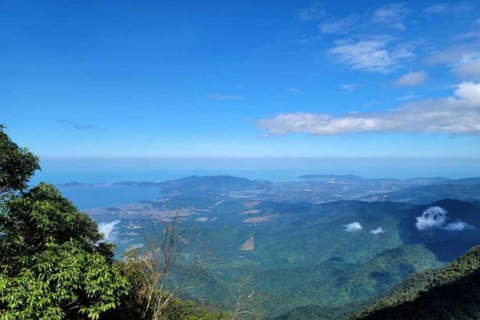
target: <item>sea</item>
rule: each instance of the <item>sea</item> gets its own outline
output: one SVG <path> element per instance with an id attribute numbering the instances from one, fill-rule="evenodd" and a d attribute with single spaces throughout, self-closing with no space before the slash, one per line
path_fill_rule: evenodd
<path id="1" fill-rule="evenodd" d="M 149 181 L 158 182 L 177 179 L 194 175 L 200 176 L 219 175 L 229 175 L 258 180 L 266 180 L 274 182 L 299 181 L 299 176 L 309 174 L 355 174 L 367 178 L 396 178 L 433 177 L 442 176 L 450 178 L 460 178 L 480 176 L 480 164 L 473 167 L 453 166 L 447 170 L 434 164 L 430 164 L 411 166 L 402 166 L 395 163 L 379 167 L 362 164 L 356 165 L 327 168 L 311 169 L 271 170 L 141 170 L 99 171 L 57 172 L 50 170 L 38 171 L 30 182 L 32 187 L 42 181 L 53 184 L 62 191 L 63 195 L 71 200 L 81 210 L 115 206 L 145 200 L 154 200 L 162 196 L 156 187 L 137 187 L 113 185 L 117 182 L 128 181 Z M 90 185 L 70 187 L 64 184 L 75 182 Z"/>

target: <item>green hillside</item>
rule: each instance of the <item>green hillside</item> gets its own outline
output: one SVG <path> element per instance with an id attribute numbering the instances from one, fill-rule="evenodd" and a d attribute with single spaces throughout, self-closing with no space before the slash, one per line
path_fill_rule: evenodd
<path id="1" fill-rule="evenodd" d="M 480 247 L 478 245 L 445 267 L 437 270 L 420 273 L 413 276 L 401 283 L 371 306 L 352 319 L 374 320 L 379 319 L 478 319 L 480 315 Z"/>
<path id="2" fill-rule="evenodd" d="M 219 218 L 215 222 L 201 224 L 198 228 L 202 238 L 221 260 L 210 267 L 215 275 L 211 278 L 215 285 L 210 285 L 204 290 L 197 290 L 191 295 L 202 301 L 215 301 L 215 305 L 227 305 L 229 300 L 227 288 L 232 285 L 239 274 L 248 274 L 248 282 L 258 295 L 261 310 L 271 317 L 281 317 L 294 319 L 304 313 L 310 314 L 314 309 L 323 314 L 330 314 L 334 320 L 344 313 L 346 305 L 357 305 L 389 290 L 401 281 L 414 273 L 443 266 L 480 242 L 478 231 L 480 225 L 479 204 L 453 200 L 443 200 L 427 206 L 416 206 L 404 203 L 343 201 L 317 205 L 307 204 L 280 204 L 271 202 L 259 203 L 255 208 L 276 214 L 276 219 L 252 225 L 241 222 L 246 216 L 238 213 L 243 203 L 239 201 L 225 201 L 210 214 Z M 442 207 L 447 213 L 445 226 L 419 231 L 416 226 L 417 219 L 430 207 Z M 255 240 L 255 248 L 251 251 L 240 251 L 240 247 L 252 234 Z M 447 226 L 458 221 L 465 222 L 469 227 L 459 231 L 448 230 Z M 346 227 L 354 221 L 361 225 L 361 230 L 349 232 Z"/>

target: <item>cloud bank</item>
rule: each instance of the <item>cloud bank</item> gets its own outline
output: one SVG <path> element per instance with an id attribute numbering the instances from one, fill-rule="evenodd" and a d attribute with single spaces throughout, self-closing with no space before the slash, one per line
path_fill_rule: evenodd
<path id="1" fill-rule="evenodd" d="M 352 222 L 352 223 L 342 226 L 345 227 L 345 231 L 348 232 L 357 232 L 362 230 L 362 227 L 360 223 L 358 222 Z"/>
<path id="2" fill-rule="evenodd" d="M 284 113 L 271 118 L 260 119 L 257 123 L 257 128 L 267 131 L 267 135 L 283 135 L 293 133 L 305 133 L 316 136 L 325 136 L 352 133 L 366 133 L 370 132 L 385 133 L 396 133 L 401 132 L 424 133 L 467 134 L 480 134 L 480 83 L 464 82 L 457 86 L 452 97 L 416 101 L 392 110 L 366 113 L 352 113 L 342 117 L 334 117 L 328 114 L 300 113 Z"/>

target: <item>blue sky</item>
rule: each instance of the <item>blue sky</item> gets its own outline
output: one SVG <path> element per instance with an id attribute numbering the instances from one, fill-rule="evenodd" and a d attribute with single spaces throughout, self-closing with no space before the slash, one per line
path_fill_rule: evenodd
<path id="1" fill-rule="evenodd" d="M 480 11 L 478 2 L 390 1 L 186 1 L 44 1 L 4 0 L 0 3 L 0 87 L 0 120 L 14 140 L 43 157 L 138 158 L 161 157 L 181 158 L 268 157 L 433 157 L 480 158 Z"/>

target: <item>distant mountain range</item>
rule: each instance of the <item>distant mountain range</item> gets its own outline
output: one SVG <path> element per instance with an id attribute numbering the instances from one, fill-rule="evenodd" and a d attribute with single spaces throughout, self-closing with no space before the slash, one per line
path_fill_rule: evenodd
<path id="1" fill-rule="evenodd" d="M 444 178 L 409 179 L 407 183 L 396 180 L 370 180 L 350 175 L 332 180 L 332 176 L 322 176 L 327 180 L 304 181 L 277 183 L 225 176 L 190 177 L 162 182 L 122 182 L 115 185 L 156 187 L 164 194 L 163 198 L 117 209 L 107 208 L 98 214 L 102 218 L 108 217 L 109 221 L 118 221 L 118 246 L 141 242 L 137 231 L 128 226 L 141 226 L 153 213 L 181 209 L 195 222 L 195 235 L 206 248 L 205 256 L 214 251 L 217 260 L 200 281 L 202 285 L 195 285 L 185 296 L 201 303 L 213 303 L 219 307 L 231 305 L 239 275 L 247 274 L 246 281 L 258 297 L 259 308 L 273 319 L 338 319 L 355 314 L 366 307 L 370 309 L 361 315 L 372 315 L 384 305 L 375 304 L 377 296 L 385 294 L 403 280 L 415 274 L 442 267 L 480 243 L 480 201 L 463 201 L 480 199 L 480 185 L 472 184 L 477 178 L 448 180 L 448 184 L 442 184 Z M 328 202 L 298 201 L 300 196 L 326 191 Z M 367 192 L 369 197 L 382 201 L 335 200 L 330 196 L 366 197 Z M 190 244 L 190 250 L 203 248 Z"/>
<path id="2" fill-rule="evenodd" d="M 468 184 L 476 181 L 477 177 L 471 179 L 467 179 L 457 180 L 456 184 L 440 185 L 429 185 L 409 188 L 400 190 L 385 194 L 380 199 L 384 201 L 405 202 L 417 204 L 426 204 L 443 199 L 455 199 L 469 201 L 480 200 L 480 184 Z"/>
<path id="3" fill-rule="evenodd" d="M 445 199 L 456 199 L 468 201 L 475 201 L 480 200 L 480 178 L 450 179 L 441 177 L 427 178 L 415 178 L 402 180 L 396 179 L 367 179 L 354 175 L 308 175 L 300 176 L 301 181 L 285 182 L 274 182 L 235 177 L 226 175 L 220 176 L 192 176 L 179 179 L 160 182 L 144 181 L 127 181 L 114 183 L 115 186 L 150 187 L 158 188 L 160 193 L 176 195 L 181 194 L 192 197 L 202 197 L 209 194 L 221 195 L 231 192 L 261 192 L 264 199 L 270 198 L 278 200 L 297 201 L 326 202 L 330 201 L 355 199 L 367 201 L 383 201 L 406 202 L 416 204 L 426 204 Z M 87 184 L 76 182 L 57 185 L 61 188 L 76 188 L 97 186 L 102 184 Z"/>
<path id="4" fill-rule="evenodd" d="M 299 179 L 310 180 L 335 180 L 358 181 L 401 181 L 409 185 L 429 185 L 440 184 L 463 185 L 473 185 L 480 184 L 480 177 L 465 178 L 459 179 L 451 179 L 443 177 L 431 177 L 409 178 L 405 179 L 385 178 L 374 178 L 376 179 L 366 178 L 352 174 L 338 175 L 333 175 L 311 174 L 309 175 L 302 175 L 298 176 Z"/>

